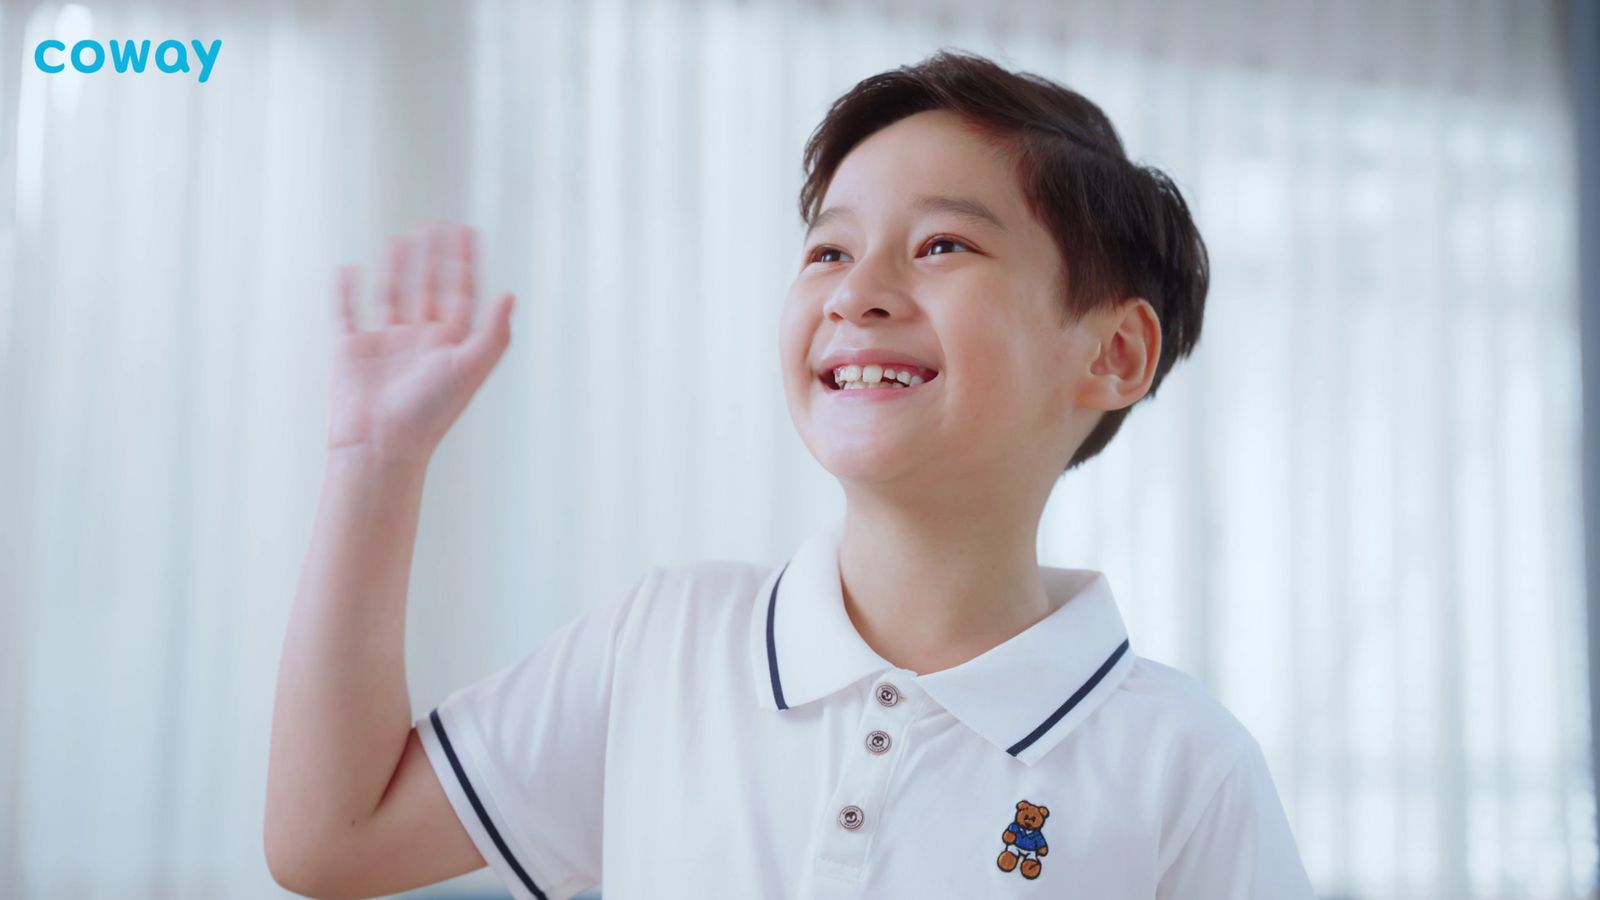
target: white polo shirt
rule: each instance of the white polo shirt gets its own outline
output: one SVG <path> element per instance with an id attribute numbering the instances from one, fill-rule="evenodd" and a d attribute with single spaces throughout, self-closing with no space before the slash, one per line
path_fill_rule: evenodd
<path id="1" fill-rule="evenodd" d="M 1205 898 L 1311 899 L 1312 891 L 1258 743 L 1197 680 L 1135 654 L 1102 572 L 1040 567 L 1055 611 L 1012 639 L 959 666 L 924 675 L 890 665 L 862 640 L 845 611 L 838 567 L 842 519 L 813 535 L 790 560 L 776 567 L 720 560 L 651 569 L 621 598 L 580 614 L 512 666 L 455 692 L 416 723 L 424 747 L 456 812 L 485 859 L 517 898 L 566 898 L 599 884 L 605 898 Z"/>

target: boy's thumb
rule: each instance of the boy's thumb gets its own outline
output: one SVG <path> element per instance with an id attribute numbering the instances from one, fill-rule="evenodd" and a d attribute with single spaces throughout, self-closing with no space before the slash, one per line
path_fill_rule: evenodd
<path id="1" fill-rule="evenodd" d="M 492 311 L 468 337 L 461 348 L 469 369 L 476 375 L 486 375 L 488 370 L 494 365 L 509 342 L 510 334 L 509 320 L 514 304 L 514 295 L 508 292 L 499 298 Z"/>

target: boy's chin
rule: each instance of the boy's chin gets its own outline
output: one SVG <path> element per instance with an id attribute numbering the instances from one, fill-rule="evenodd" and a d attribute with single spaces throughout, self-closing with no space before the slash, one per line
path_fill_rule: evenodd
<path id="1" fill-rule="evenodd" d="M 836 478 L 842 481 L 865 483 L 881 482 L 915 474 L 920 460 L 909 458 L 902 447 L 891 446 L 886 442 L 878 446 L 824 447 L 817 455 L 819 463 Z"/>

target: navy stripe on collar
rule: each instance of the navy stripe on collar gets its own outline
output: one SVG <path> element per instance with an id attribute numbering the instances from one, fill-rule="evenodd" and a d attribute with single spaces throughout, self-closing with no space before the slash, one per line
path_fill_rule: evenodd
<path id="1" fill-rule="evenodd" d="M 430 720 L 449 761 L 472 806 L 493 842 L 500 851 L 522 883 L 538 900 L 548 900 L 546 894 L 537 887 L 531 878 L 515 858 L 492 821 L 462 767 L 444 728 L 436 707 L 430 714 Z"/>
<path id="2" fill-rule="evenodd" d="M 1010 747 L 1006 752 L 1015 756 L 1030 746 L 1066 715 L 1098 685 L 1129 648 L 1129 640 L 1125 638 L 1121 643 L 1081 687 L 1077 689 L 1066 701 L 1027 736 Z"/>
<path id="3" fill-rule="evenodd" d="M 770 679 L 775 701 L 778 709 L 787 709 L 788 707 L 784 700 L 779 675 L 776 656 L 774 633 L 775 604 L 779 586 L 789 563 L 786 562 L 774 584 L 769 600 L 766 628 L 767 652 Z"/>
<path id="4" fill-rule="evenodd" d="M 1028 735 L 1006 750 L 1014 757 L 1033 744 L 1078 705 L 1103 679 L 1128 650 L 1130 645 L 1129 639 L 1125 638 L 1120 644 L 1090 677 L 1059 707 Z M 789 564 L 787 561 L 775 581 L 769 597 L 766 626 L 766 642 L 769 673 L 775 704 L 780 710 L 789 708 L 784 699 L 777 661 L 775 641 L 775 608 L 779 587 Z"/>

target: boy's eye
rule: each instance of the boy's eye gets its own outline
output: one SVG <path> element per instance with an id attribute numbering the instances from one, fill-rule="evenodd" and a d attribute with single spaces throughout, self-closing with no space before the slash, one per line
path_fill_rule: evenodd
<path id="1" fill-rule="evenodd" d="M 957 247 L 962 248 L 963 252 L 973 249 L 963 242 L 952 238 L 943 237 L 935 239 L 926 245 L 928 249 L 928 255 L 941 255 L 949 253 L 954 251 L 947 249 L 938 249 L 942 247 Z"/>
<path id="2" fill-rule="evenodd" d="M 821 247 L 812 251 L 809 260 L 815 262 L 837 262 L 847 255 L 843 251 L 833 247 Z"/>
<path id="3" fill-rule="evenodd" d="M 933 247 L 938 247 L 944 243 L 971 250 L 971 246 L 961 240 L 956 240 L 952 237 L 937 237 L 924 245 L 928 250 L 928 256 L 949 256 L 950 250 L 934 252 Z M 828 259 L 825 257 L 831 253 L 839 253 L 843 256 L 844 251 L 836 247 L 819 247 L 811 252 L 810 263 L 837 263 L 838 259 Z"/>

